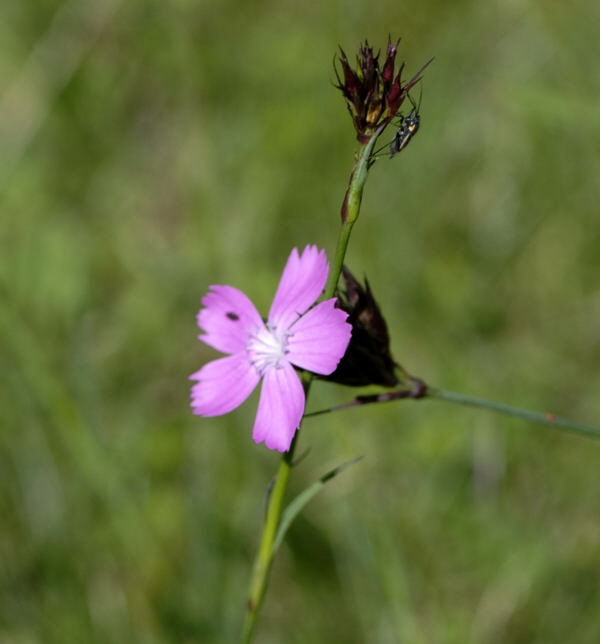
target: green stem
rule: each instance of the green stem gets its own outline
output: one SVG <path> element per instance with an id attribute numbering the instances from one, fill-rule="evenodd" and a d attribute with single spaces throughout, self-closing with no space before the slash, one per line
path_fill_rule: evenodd
<path id="1" fill-rule="evenodd" d="M 351 232 L 354 224 L 358 218 L 362 201 L 362 196 L 370 165 L 371 156 L 375 143 L 385 126 L 382 126 L 360 150 L 351 174 L 349 183 L 342 206 L 342 224 L 325 291 L 325 299 L 330 298 L 334 296 L 343 265 Z"/>
<path id="2" fill-rule="evenodd" d="M 274 544 L 280 521 L 297 439 L 299 432 L 296 432 L 289 450 L 282 455 L 274 485 L 268 500 L 261 538 L 252 573 L 242 631 L 242 643 L 247 644 L 251 642 L 257 618 L 265 593 L 269 574 L 274 554 Z M 371 139 L 361 150 L 352 172 L 342 208 L 342 224 L 325 294 L 326 299 L 334 296 L 344 260 L 352 228 L 359 214 L 364 186 L 368 173 L 370 156 L 381 129 Z M 302 377 L 306 400 L 307 399 L 313 375 L 305 372 Z"/>
<path id="3" fill-rule="evenodd" d="M 412 378 L 413 387 L 376 394 L 359 396 L 347 403 L 304 414 L 304 418 L 310 417 L 368 404 L 377 404 L 407 399 L 420 400 L 431 398 L 462 405 L 479 408 L 543 425 L 558 428 L 585 435 L 600 438 L 600 429 L 563 418 L 550 413 L 542 413 L 464 394 L 429 387 L 419 380 Z"/>
<path id="4" fill-rule="evenodd" d="M 550 413 L 542 413 L 497 402 L 440 389 L 428 388 L 426 397 L 442 400 L 456 404 L 484 409 L 543 425 L 555 427 L 590 436 L 600 438 L 600 429 L 589 426 L 556 416 Z"/>
<path id="5" fill-rule="evenodd" d="M 247 643 L 251 642 L 256 620 L 264 595 L 272 560 L 273 546 L 282 511 L 284 498 L 292 465 L 295 448 L 297 433 L 296 433 L 289 450 L 283 454 L 280 463 L 273 488 L 268 499 L 266 515 L 259 548 L 254 565 L 249 591 L 242 633 L 242 642 Z"/>
<path id="6" fill-rule="evenodd" d="M 338 281 L 342 270 L 344 259 L 353 225 L 354 222 L 345 221 L 342 225 L 339 236 L 334 258 L 332 263 L 328 281 L 324 292 L 325 300 L 334 297 Z"/>

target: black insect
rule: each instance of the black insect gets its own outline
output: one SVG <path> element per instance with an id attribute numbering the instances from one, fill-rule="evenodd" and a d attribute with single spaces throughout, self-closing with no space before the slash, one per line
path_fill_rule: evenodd
<path id="1" fill-rule="evenodd" d="M 406 117 L 401 116 L 398 129 L 390 145 L 390 158 L 405 148 L 418 131 L 420 124 L 420 113 L 419 113 L 422 97 L 422 87 L 418 104 L 416 105 L 409 93 L 408 98 L 413 108 Z"/>
<path id="2" fill-rule="evenodd" d="M 401 117 L 401 121 L 398 129 L 392 141 L 389 146 L 390 154 L 390 159 L 407 146 L 411 139 L 414 137 L 418 130 L 420 125 L 420 115 L 417 109 L 413 108 L 407 117 Z"/>
<path id="3" fill-rule="evenodd" d="M 411 110 L 407 116 L 399 115 L 397 123 L 398 128 L 391 142 L 380 148 L 372 155 L 375 159 L 389 145 L 389 158 L 393 157 L 398 153 L 405 148 L 418 131 L 420 124 L 420 113 L 419 113 L 422 95 L 420 95 L 418 105 L 413 100 L 409 93 L 408 97 L 412 106 Z"/>

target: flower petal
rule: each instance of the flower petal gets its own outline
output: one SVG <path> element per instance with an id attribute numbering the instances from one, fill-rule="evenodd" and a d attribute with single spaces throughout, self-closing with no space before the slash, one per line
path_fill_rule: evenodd
<path id="1" fill-rule="evenodd" d="M 325 251 L 319 249 L 313 245 L 307 245 L 300 256 L 294 247 L 289 257 L 283 272 L 269 313 L 268 320 L 271 325 L 280 328 L 287 328 L 316 301 L 325 286 L 329 268 Z"/>
<path id="2" fill-rule="evenodd" d="M 290 329 L 291 333 L 288 340 L 286 358 L 293 364 L 304 369 L 323 375 L 327 375 L 333 372 L 346 351 L 351 335 L 352 327 L 346 320 L 348 316 L 346 312 L 335 307 L 336 297 L 320 303 L 300 318 Z"/>
<path id="3" fill-rule="evenodd" d="M 256 386 L 260 378 L 257 372 L 249 362 L 246 355 L 242 353 L 218 359 L 208 363 L 197 372 L 190 376 L 190 380 L 198 381 L 192 388 L 191 395 L 191 405 L 194 413 L 204 416 L 215 416 L 227 413 L 240 405 L 250 394 Z"/>
<path id="4" fill-rule="evenodd" d="M 264 324 L 254 305 L 244 293 L 234 287 L 221 285 L 214 285 L 209 287 L 209 291 L 202 299 L 203 308 L 199 312 L 197 316 L 198 325 L 207 333 L 199 335 L 199 339 L 221 352 L 232 354 L 243 351 L 248 340 L 248 336 L 253 333 Z"/>
<path id="5" fill-rule="evenodd" d="M 253 430 L 253 438 L 256 443 L 264 442 L 268 448 L 283 452 L 289 449 L 292 439 L 300 423 L 305 405 L 305 397 L 302 385 L 298 376 L 291 365 L 285 361 L 280 367 L 275 367 L 267 370 L 264 375 L 257 414 Z"/>

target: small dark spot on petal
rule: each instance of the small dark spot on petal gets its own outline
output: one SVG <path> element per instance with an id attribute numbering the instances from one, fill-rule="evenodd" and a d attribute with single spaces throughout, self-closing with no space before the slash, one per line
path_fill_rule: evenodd
<path id="1" fill-rule="evenodd" d="M 236 313 L 232 312 L 227 312 L 226 315 L 230 320 L 237 321 L 239 320 L 239 316 Z"/>

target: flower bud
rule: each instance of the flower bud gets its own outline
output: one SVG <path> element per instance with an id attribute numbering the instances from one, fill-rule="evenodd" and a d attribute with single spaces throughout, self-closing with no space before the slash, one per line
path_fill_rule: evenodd
<path id="1" fill-rule="evenodd" d="M 342 69 L 342 80 L 334 61 L 334 68 L 337 80 L 337 87 L 343 94 L 357 133 L 358 140 L 362 143 L 366 143 L 380 126 L 387 124 L 395 117 L 409 91 L 422 77 L 422 73 L 432 59 L 425 64 L 410 80 L 403 84 L 401 76 L 404 68 L 403 62 L 395 74 L 395 61 L 399 40 L 393 43 L 389 37 L 385 60 L 381 69 L 379 62 L 380 52 L 375 55 L 367 40 L 359 49 L 357 56 L 357 68 L 353 70 L 344 51 L 340 48 L 339 62 Z"/>
<path id="2" fill-rule="evenodd" d="M 348 347 L 334 372 L 321 378 L 349 386 L 381 385 L 392 388 L 399 383 L 397 371 L 403 375 L 403 370 L 394 360 L 390 352 L 387 325 L 373 296 L 369 285 L 366 279 L 364 288 L 345 266 L 342 274 L 346 289 L 338 294 L 337 306 L 348 313 L 348 321 L 352 326 L 352 336 Z"/>

